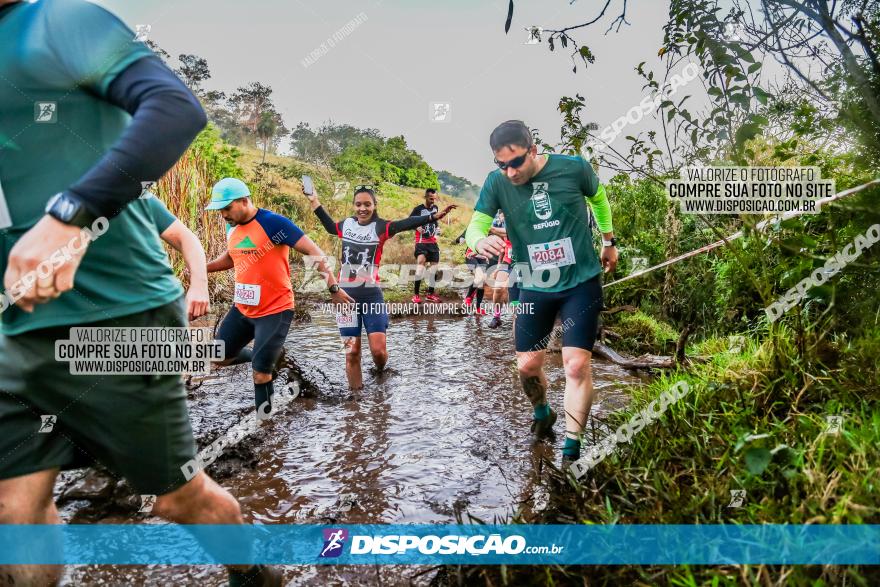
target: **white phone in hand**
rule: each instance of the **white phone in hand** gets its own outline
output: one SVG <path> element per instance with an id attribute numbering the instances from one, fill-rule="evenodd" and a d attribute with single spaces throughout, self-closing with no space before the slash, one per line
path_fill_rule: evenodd
<path id="1" fill-rule="evenodd" d="M 310 196 L 314 194 L 314 185 L 311 177 L 306 175 L 301 178 L 303 186 L 303 191 L 306 195 Z"/>

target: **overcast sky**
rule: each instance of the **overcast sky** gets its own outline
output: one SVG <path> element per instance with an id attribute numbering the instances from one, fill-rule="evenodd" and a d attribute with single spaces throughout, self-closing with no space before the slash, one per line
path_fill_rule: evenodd
<path id="1" fill-rule="evenodd" d="M 487 139 L 492 129 L 502 121 L 516 117 L 539 129 L 544 140 L 552 144 L 558 140 L 561 118 L 556 108 L 560 97 L 580 93 L 588 100 L 585 118 L 606 126 L 642 99 L 641 80 L 633 69 L 643 59 L 659 73 L 663 68 L 657 53 L 668 8 L 666 0 L 629 1 L 629 25 L 604 36 L 609 20 L 574 33 L 596 53 L 596 64 L 574 75 L 567 51 L 551 53 L 546 45 L 525 45 L 528 25 L 556 28 L 581 23 L 594 17 L 604 3 L 592 0 L 518 0 L 510 35 L 503 34 L 508 0 L 256 0 L 249 2 L 225 0 L 98 0 L 130 25 L 151 24 L 150 37 L 172 55 L 191 52 L 207 59 L 213 76 L 205 87 L 229 91 L 256 80 L 274 88 L 273 100 L 291 129 L 301 120 L 316 125 L 326 120 L 379 129 L 386 136 L 402 135 L 436 169 L 445 169 L 481 184 L 493 165 Z M 349 22 L 360 16 L 361 23 L 307 68 L 301 62 Z M 432 102 L 451 104 L 450 122 L 431 121 Z M 613 2 L 608 14 L 621 3 Z"/>

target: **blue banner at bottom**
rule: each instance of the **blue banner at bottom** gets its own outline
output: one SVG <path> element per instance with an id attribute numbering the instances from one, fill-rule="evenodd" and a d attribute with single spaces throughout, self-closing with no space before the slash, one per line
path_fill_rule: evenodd
<path id="1" fill-rule="evenodd" d="M 880 565 L 880 525 L 495 525 L 351 525 L 189 526 L 150 524 L 126 525 L 100 525 L 0 526 L 0 564 L 296 564 L 482 564 L 486 565 L 547 564 L 572 565 L 769 564 Z"/>

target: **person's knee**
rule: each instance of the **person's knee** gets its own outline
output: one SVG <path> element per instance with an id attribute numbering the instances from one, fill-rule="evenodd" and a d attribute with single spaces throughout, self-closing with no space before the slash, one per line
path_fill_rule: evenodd
<path id="1" fill-rule="evenodd" d="M 255 384 L 262 384 L 270 382 L 272 379 L 271 373 L 266 373 L 254 371 L 253 374 L 253 380 Z"/>
<path id="2" fill-rule="evenodd" d="M 37 473 L 0 481 L 0 524 L 37 524 L 50 523 L 54 510 L 54 502 L 52 492 L 57 471 L 43 471 Z"/>
<path id="3" fill-rule="evenodd" d="M 523 353 L 517 357 L 517 366 L 519 374 L 521 378 L 527 378 L 539 376 L 541 374 L 543 366 L 542 355 L 539 353 Z"/>
<path id="4" fill-rule="evenodd" d="M 212 517 L 225 523 L 238 523 L 241 517 L 241 511 L 240 506 L 233 496 L 214 482 L 202 471 L 181 487 L 169 493 L 157 497 L 156 503 L 153 510 L 153 514 L 174 521 L 185 521 L 192 518 L 201 517 L 197 514 L 206 508 L 212 512 Z"/>
<path id="5" fill-rule="evenodd" d="M 566 377 L 570 379 L 581 380 L 586 379 L 590 377 L 590 371 L 591 363 L 589 353 L 578 353 L 568 357 L 563 357 L 563 363 Z"/>
<path id="6" fill-rule="evenodd" d="M 353 337 L 346 340 L 344 344 L 346 356 L 346 361 L 349 363 L 359 362 L 361 357 L 361 345 L 359 339 Z"/>

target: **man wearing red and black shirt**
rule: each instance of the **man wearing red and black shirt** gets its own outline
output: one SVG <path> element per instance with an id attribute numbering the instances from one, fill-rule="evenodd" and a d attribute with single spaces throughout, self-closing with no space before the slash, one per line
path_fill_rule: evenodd
<path id="1" fill-rule="evenodd" d="M 412 303 L 421 303 L 420 289 L 422 280 L 426 269 L 431 263 L 440 263 L 439 247 L 437 243 L 438 227 L 437 222 L 428 222 L 415 230 L 415 246 L 414 255 L 418 264 L 414 286 L 414 295 L 412 299 Z M 436 189 L 428 188 L 425 193 L 425 203 L 415 207 L 411 212 L 411 216 L 427 216 L 438 213 L 439 209 L 436 203 Z M 429 285 L 425 299 L 432 302 L 442 301 L 435 293 L 434 285 Z"/>

